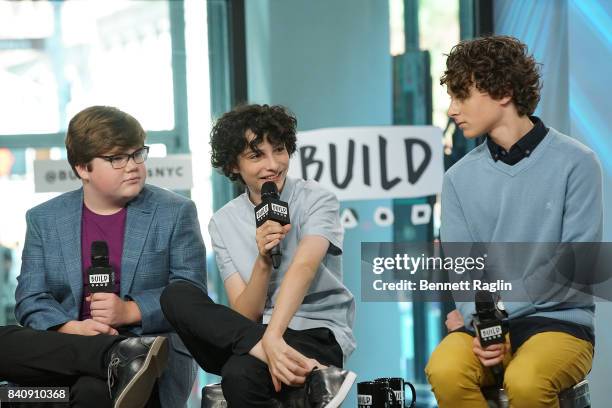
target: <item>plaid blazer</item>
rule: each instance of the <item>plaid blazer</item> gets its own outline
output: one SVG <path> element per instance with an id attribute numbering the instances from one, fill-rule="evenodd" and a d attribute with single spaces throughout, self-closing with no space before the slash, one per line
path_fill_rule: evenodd
<path id="1" fill-rule="evenodd" d="M 146 185 L 140 194 L 128 204 L 121 269 L 120 297 L 133 299 L 139 306 L 142 316 L 141 325 L 128 328 L 136 335 L 168 333 L 174 357 L 171 352 L 169 366 L 160 383 L 160 392 L 163 406 L 183 406 L 195 377 L 195 365 L 189 353 L 162 313 L 159 299 L 162 291 L 170 283 L 177 280 L 188 281 L 206 291 L 206 255 L 194 203 L 189 199 L 157 187 Z M 78 320 L 83 292 L 81 249 L 81 233 L 83 194 L 83 188 L 61 195 L 29 210 L 26 215 L 27 228 L 22 260 L 21 272 L 18 278 L 15 314 L 20 324 L 36 329 L 45 330 L 72 320 Z M 169 393 L 177 393 L 185 398 L 182 404 Z M 173 386 L 165 391 L 164 382 Z M 163 402 L 167 397 L 173 400 Z"/>

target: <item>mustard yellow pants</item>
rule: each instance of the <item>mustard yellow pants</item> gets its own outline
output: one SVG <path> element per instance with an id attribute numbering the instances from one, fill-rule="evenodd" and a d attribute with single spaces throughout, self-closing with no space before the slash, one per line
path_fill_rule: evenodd
<path id="1" fill-rule="evenodd" d="M 544 332 L 532 336 L 511 355 L 507 354 L 504 360 L 504 387 L 508 395 L 511 408 L 559 408 L 558 393 L 574 385 L 583 379 L 592 367 L 593 349 L 591 343 L 562 332 Z M 472 350 L 473 337 L 466 333 L 454 332 L 445 337 L 431 355 L 425 371 L 440 408 L 487 408 L 487 404 L 481 392 L 480 387 L 495 384 L 490 369 L 485 369 Z"/>

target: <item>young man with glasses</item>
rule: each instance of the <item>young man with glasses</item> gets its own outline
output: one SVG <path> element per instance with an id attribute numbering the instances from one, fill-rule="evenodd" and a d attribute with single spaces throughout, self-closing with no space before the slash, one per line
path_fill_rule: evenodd
<path id="1" fill-rule="evenodd" d="M 159 380 L 159 401 L 162 406 L 181 407 L 187 401 L 196 372 L 194 361 L 161 312 L 159 298 L 164 288 L 173 281 L 189 281 L 202 292 L 206 291 L 205 252 L 194 202 L 162 189 L 145 184 L 146 174 L 145 162 L 149 148 L 144 145 L 145 133 L 138 121 L 128 114 L 112 107 L 94 106 L 80 112 L 70 121 L 66 139 L 68 161 L 83 185 L 80 189 L 59 196 L 28 211 L 26 238 L 16 296 L 16 316 L 22 325 L 39 330 L 54 330 L 60 333 L 84 336 L 98 335 L 135 337 L 144 335 L 164 334 L 170 342 L 168 368 Z M 65 366 L 56 361 L 39 370 L 57 374 L 57 379 L 69 385 L 74 395 L 88 395 L 87 406 L 107 406 L 118 397 L 115 388 L 122 386 L 137 387 L 135 399 L 130 398 L 126 406 L 141 406 L 146 403 L 154 382 L 150 377 L 159 374 L 159 370 L 149 369 L 139 386 L 129 379 L 135 376 L 125 361 L 110 358 L 107 377 L 75 374 L 74 361 L 66 361 Z M 37 349 L 31 358 L 37 361 L 11 369 L 12 376 L 8 380 L 18 383 L 30 383 L 37 375 L 32 373 L 31 366 L 40 364 L 41 349 L 58 354 L 57 345 L 63 341 L 78 355 L 84 348 L 72 336 L 56 337 L 51 341 L 34 331 L 17 333 L 31 338 L 27 347 Z M 91 249 L 93 241 L 106 241 L 109 261 L 115 273 L 114 287 L 111 293 L 92 293 L 88 284 L 88 270 L 91 266 Z M 144 365 L 158 365 L 149 354 L 150 345 L 145 341 L 132 340 L 134 354 L 147 357 Z M 122 370 L 124 374 L 121 379 L 112 373 Z M 121 355 L 130 355 L 129 346 Z"/>

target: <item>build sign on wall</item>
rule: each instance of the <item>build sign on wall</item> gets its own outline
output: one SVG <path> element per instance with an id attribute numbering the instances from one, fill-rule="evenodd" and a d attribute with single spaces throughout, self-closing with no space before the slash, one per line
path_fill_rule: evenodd
<path id="1" fill-rule="evenodd" d="M 421 197 L 436 194 L 441 191 L 443 172 L 442 130 L 432 126 L 382 126 L 375 127 L 331 128 L 300 132 L 298 136 L 298 148 L 291 161 L 290 176 L 316 180 L 335 193 L 340 200 L 407 198 Z"/>

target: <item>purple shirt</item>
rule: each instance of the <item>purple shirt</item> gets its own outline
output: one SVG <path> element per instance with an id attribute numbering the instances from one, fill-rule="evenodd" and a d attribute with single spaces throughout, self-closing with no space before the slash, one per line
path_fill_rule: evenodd
<path id="1" fill-rule="evenodd" d="M 90 303 L 84 299 L 90 295 L 87 272 L 91 265 L 91 244 L 95 241 L 106 241 L 109 249 L 109 262 L 115 273 L 115 285 L 114 292 L 119 296 L 120 290 L 121 265 L 127 210 L 124 208 L 112 215 L 100 215 L 89 210 L 83 203 L 82 221 L 81 240 L 83 295 L 80 312 L 79 320 L 85 320 L 91 318 L 90 311 Z"/>

